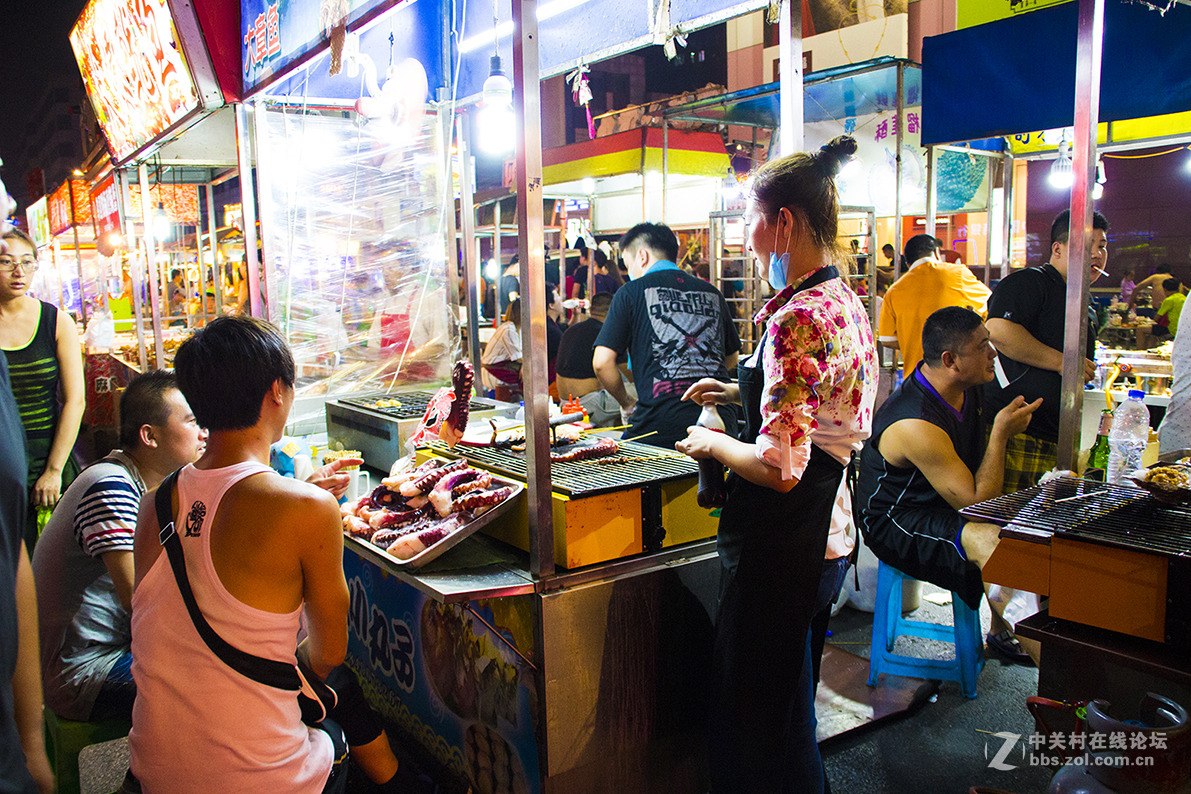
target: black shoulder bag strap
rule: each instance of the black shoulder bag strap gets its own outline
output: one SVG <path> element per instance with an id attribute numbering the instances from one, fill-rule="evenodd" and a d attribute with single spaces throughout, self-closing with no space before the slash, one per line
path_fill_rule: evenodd
<path id="1" fill-rule="evenodd" d="M 299 691 L 303 689 L 303 680 L 294 664 L 267 659 L 244 652 L 228 644 L 209 624 L 198 607 L 189 582 L 181 542 L 176 532 L 172 515 L 172 495 L 179 473 L 175 471 L 165 479 L 157 489 L 155 503 L 157 517 L 160 528 L 160 543 L 165 548 L 175 578 L 188 612 L 197 631 L 210 650 L 221 660 L 235 671 L 258 683 L 284 690 Z"/>

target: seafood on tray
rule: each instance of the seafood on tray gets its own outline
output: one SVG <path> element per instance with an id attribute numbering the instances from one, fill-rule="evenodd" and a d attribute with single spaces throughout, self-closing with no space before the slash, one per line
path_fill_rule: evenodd
<path id="1" fill-rule="evenodd" d="M 409 464 L 388 476 L 368 495 L 341 506 L 344 533 L 349 536 L 368 541 L 399 560 L 409 560 L 452 534 L 514 494 L 518 488 L 496 484 L 490 474 L 467 466 L 466 460 L 445 461 L 435 457 L 416 467 Z"/>

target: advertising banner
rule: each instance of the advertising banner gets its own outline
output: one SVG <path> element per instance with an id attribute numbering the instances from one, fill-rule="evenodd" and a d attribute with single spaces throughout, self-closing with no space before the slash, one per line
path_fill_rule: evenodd
<path id="1" fill-rule="evenodd" d="M 48 227 L 51 235 L 57 235 L 70 228 L 73 223 L 72 202 L 72 197 L 69 180 L 63 184 L 48 197 Z"/>
<path id="2" fill-rule="evenodd" d="M 349 663 L 357 673 L 368 699 L 386 721 L 421 743 L 441 765 L 470 780 L 474 790 L 496 794 L 529 794 L 540 790 L 534 715 L 536 700 L 533 671 L 519 655 L 534 659 L 532 596 L 473 601 L 465 604 L 441 604 L 345 549 L 344 566 L 350 592 L 349 635 Z"/>
<path id="3" fill-rule="evenodd" d="M 70 39 L 76 61 L 98 119 L 117 161 L 124 162 L 201 106 L 200 96 L 186 59 L 166 0 L 91 0 L 72 29 Z"/>
<path id="4" fill-rule="evenodd" d="M 27 208 L 26 213 L 29 233 L 35 244 L 39 249 L 49 244 L 51 237 L 49 229 L 49 222 L 47 204 L 47 198 L 43 196 Z"/>
<path id="5" fill-rule="evenodd" d="M 110 232 L 121 233 L 119 210 L 119 191 L 114 174 L 110 174 L 94 186 L 90 191 L 91 213 L 94 219 L 96 238 L 102 238 Z"/>
<path id="6" fill-rule="evenodd" d="M 151 209 L 155 211 L 159 205 L 174 223 L 191 224 L 198 224 L 200 218 L 198 188 L 193 185 L 182 185 L 160 184 L 149 187 Z M 140 185 L 129 185 L 129 212 L 135 216 L 142 212 Z"/>

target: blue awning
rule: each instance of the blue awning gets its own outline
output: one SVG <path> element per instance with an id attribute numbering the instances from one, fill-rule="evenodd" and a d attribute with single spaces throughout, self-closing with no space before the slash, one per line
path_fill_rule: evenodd
<path id="1" fill-rule="evenodd" d="M 923 145 L 959 142 L 1069 126 L 1073 124 L 1078 3 L 1071 2 L 1015 17 L 923 39 L 922 140 Z M 1109 122 L 1191 111 L 1191 9 L 1177 3 L 1163 15 L 1142 5 L 1106 0 L 1099 122 Z"/>

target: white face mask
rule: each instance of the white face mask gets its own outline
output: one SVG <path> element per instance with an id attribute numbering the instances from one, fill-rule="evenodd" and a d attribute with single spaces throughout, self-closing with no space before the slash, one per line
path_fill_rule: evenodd
<path id="1" fill-rule="evenodd" d="M 770 285 L 775 291 L 779 292 L 787 286 L 789 255 L 788 251 L 778 255 L 775 250 L 770 255 L 767 277 Z M 778 233 L 775 227 L 775 235 L 774 248 L 776 249 Z"/>

